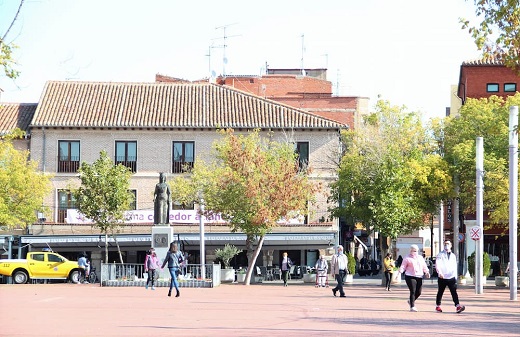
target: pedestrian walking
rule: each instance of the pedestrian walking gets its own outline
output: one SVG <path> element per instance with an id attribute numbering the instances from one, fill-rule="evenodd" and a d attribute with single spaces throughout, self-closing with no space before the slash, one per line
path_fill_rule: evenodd
<path id="1" fill-rule="evenodd" d="M 151 286 L 151 290 L 155 290 L 154 282 L 156 278 L 156 270 L 157 268 L 161 268 L 158 257 L 157 256 L 154 248 L 151 248 L 145 258 L 144 266 L 145 272 L 147 272 L 148 277 L 146 282 L 145 289 L 148 289 L 149 283 Z"/>
<path id="2" fill-rule="evenodd" d="M 332 256 L 331 263 L 331 273 L 335 278 L 337 282 L 337 286 L 332 289 L 333 294 L 335 297 L 339 290 L 340 297 L 346 297 L 343 287 L 344 279 L 346 275 L 347 271 L 348 261 L 347 256 L 343 252 L 343 246 L 339 245 L 337 248 L 337 253 Z"/>
<path id="3" fill-rule="evenodd" d="M 328 265 L 323 255 L 321 255 L 317 262 L 316 261 L 315 268 L 317 277 L 316 284 L 317 287 L 324 287 L 329 284 L 327 283 L 328 271 Z"/>
<path id="4" fill-rule="evenodd" d="M 174 286 L 176 290 L 176 297 L 180 296 L 178 280 L 177 279 L 180 269 L 180 267 L 184 259 L 181 252 L 178 249 L 176 243 L 172 242 L 165 258 L 161 267 L 164 268 L 167 264 L 170 274 L 171 278 L 168 296 L 172 296 L 171 295 L 172 290 Z"/>
<path id="5" fill-rule="evenodd" d="M 392 257 L 391 253 L 387 253 L 383 261 L 384 268 L 385 280 L 386 280 L 385 287 L 387 291 L 391 291 L 390 289 L 395 263 Z"/>
<path id="6" fill-rule="evenodd" d="M 460 313 L 465 310 L 465 306 L 460 305 L 457 290 L 457 279 L 458 273 L 457 260 L 455 254 L 451 252 L 452 244 L 450 240 L 444 240 L 444 249 L 436 256 L 436 269 L 438 276 L 438 289 L 436 297 L 436 312 L 442 312 L 441 305 L 442 298 L 446 287 L 449 289 L 454 303 L 456 312 Z"/>
<path id="7" fill-rule="evenodd" d="M 293 264 L 292 260 L 288 257 L 288 253 L 284 251 L 280 265 L 281 266 L 282 278 L 284 283 L 284 287 L 288 287 L 288 275 Z"/>
<path id="8" fill-rule="evenodd" d="M 414 244 L 410 246 L 410 252 L 403 260 L 399 272 L 401 274 L 405 273 L 405 280 L 409 290 L 409 298 L 408 302 L 410 309 L 410 311 L 417 312 L 418 310 L 415 305 L 415 301 L 420 297 L 422 289 L 423 277 L 429 278 L 430 276 L 428 268 L 424 259 L 418 252 L 419 250 L 417 245 Z"/>

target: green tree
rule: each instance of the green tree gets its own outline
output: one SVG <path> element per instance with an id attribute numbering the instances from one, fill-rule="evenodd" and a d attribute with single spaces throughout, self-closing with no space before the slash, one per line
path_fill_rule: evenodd
<path id="1" fill-rule="evenodd" d="M 16 13 L 11 23 L 7 29 L 0 38 L 0 67 L 2 67 L 6 76 L 9 78 L 14 79 L 19 76 L 20 72 L 15 69 L 16 64 L 17 64 L 13 57 L 13 52 L 17 47 L 14 43 L 5 41 L 10 31 L 18 17 L 24 3 L 24 0 L 21 0 Z"/>
<path id="2" fill-rule="evenodd" d="M 18 129 L 11 134 L 3 137 L 0 142 L 0 226 L 8 229 L 19 228 L 24 228 L 37 221 L 37 212 L 44 212 L 43 201 L 44 197 L 50 192 L 50 176 L 38 171 L 36 162 L 29 160 L 29 151 L 20 151 L 15 149 L 13 145 L 12 140 L 22 135 L 22 131 Z"/>
<path id="3" fill-rule="evenodd" d="M 187 203 L 198 200 L 198 196 L 204 195 L 205 214 L 219 213 L 224 220 L 228 221 L 233 232 L 239 231 L 246 234 L 246 246 L 248 250 L 248 270 L 244 284 L 249 285 L 256 260 L 262 248 L 265 237 L 282 219 L 307 213 L 308 206 L 319 186 L 310 181 L 307 174 L 309 170 L 299 170 L 293 144 L 277 142 L 261 137 L 258 130 L 246 135 L 235 135 L 233 130 L 222 130 L 221 133 L 224 137 L 214 143 L 215 160 L 208 163 L 198 159 L 188 177 L 180 176 L 171 181 L 172 187 L 172 200 L 182 203 Z"/>
<path id="4" fill-rule="evenodd" d="M 361 221 L 367 229 L 377 231 L 383 236 L 394 239 L 399 235 L 409 233 L 424 226 L 424 217 L 434 212 L 439 203 L 449 190 L 451 181 L 447 169 L 437 151 L 438 147 L 423 126 L 417 113 L 407 111 L 405 107 L 392 106 L 386 101 L 379 101 L 376 106 L 376 111 L 367 118 L 364 126 L 357 130 L 344 131 L 343 138 L 345 150 L 338 171 L 338 180 L 331 184 L 332 199 L 338 206 L 331 209 L 333 216 L 345 217 L 353 222 Z"/>
<path id="5" fill-rule="evenodd" d="M 509 189 L 508 182 L 509 176 L 508 155 L 509 106 L 520 105 L 520 93 L 514 96 L 510 96 L 505 99 L 495 96 L 479 99 L 468 99 L 459 112 L 459 116 L 447 118 L 446 122 L 444 143 L 446 160 L 449 164 L 451 172 L 459 177 L 461 210 L 467 213 L 475 213 L 476 195 L 475 163 L 476 151 L 476 137 L 483 137 L 484 143 L 484 204 L 486 209 L 489 213 L 490 224 L 485 225 L 503 228 L 508 223 L 509 213 Z"/>
<path id="6" fill-rule="evenodd" d="M 508 67 L 520 74 L 520 65 L 519 61 L 520 51 L 520 10 L 519 12 L 520 4 L 519 0 L 475 0 L 476 7 L 475 12 L 480 21 L 477 25 L 471 25 L 469 20 L 462 18 L 460 20 L 463 29 L 468 29 L 479 50 L 482 50 L 485 57 L 491 57 L 502 62 Z"/>
<path id="7" fill-rule="evenodd" d="M 76 200 L 76 204 L 79 211 L 94 222 L 96 227 L 105 235 L 105 261 L 108 262 L 108 234 L 110 233 L 116 242 L 121 263 L 123 263 L 122 255 L 117 242 L 116 234 L 124 220 L 124 214 L 133 200 L 133 195 L 129 189 L 129 185 L 131 174 L 130 170 L 125 166 L 120 164 L 115 165 L 105 151 L 100 151 L 100 158 L 91 164 L 82 161 L 79 171 L 78 169 L 81 186 L 77 188 L 71 188 L 73 195 Z"/>

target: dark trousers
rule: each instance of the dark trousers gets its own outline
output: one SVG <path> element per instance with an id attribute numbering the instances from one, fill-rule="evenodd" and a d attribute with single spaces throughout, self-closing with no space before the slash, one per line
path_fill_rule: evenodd
<path id="1" fill-rule="evenodd" d="M 148 269 L 148 276 L 146 284 L 149 284 L 151 281 L 151 285 L 153 288 L 154 284 L 155 274 L 155 269 Z"/>
<path id="2" fill-rule="evenodd" d="M 282 277 L 284 284 L 287 284 L 288 280 L 288 276 L 289 270 L 282 270 Z"/>
<path id="3" fill-rule="evenodd" d="M 421 294 L 422 290 L 422 287 L 423 279 L 419 277 L 417 277 L 405 275 L 405 280 L 410 292 L 409 298 L 410 306 L 410 307 L 414 307 L 415 305 L 415 300 L 419 298 Z"/>
<path id="4" fill-rule="evenodd" d="M 386 283 L 385 287 L 388 289 L 390 289 L 391 282 L 392 276 L 393 273 L 389 271 L 385 271 L 385 277 Z"/>
<path id="5" fill-rule="evenodd" d="M 339 274 L 335 274 L 335 278 L 337 282 L 337 286 L 332 290 L 337 291 L 339 291 L 340 295 L 341 296 L 345 296 L 345 293 L 343 287 L 344 280 L 346 273 L 346 271 L 344 270 L 339 270 Z"/>
<path id="6" fill-rule="evenodd" d="M 436 305 L 440 306 L 443 294 L 447 285 L 448 289 L 449 288 L 453 301 L 456 306 L 459 305 L 459 300 L 457 292 L 457 283 L 456 278 L 446 279 L 438 278 L 438 290 L 436 298 Z"/>

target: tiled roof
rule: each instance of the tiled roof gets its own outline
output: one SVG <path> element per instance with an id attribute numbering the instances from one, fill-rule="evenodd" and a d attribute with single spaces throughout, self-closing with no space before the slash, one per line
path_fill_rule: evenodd
<path id="1" fill-rule="evenodd" d="M 471 60 L 464 61 L 462 65 L 467 66 L 504 66 L 503 62 L 493 57 L 486 57 L 488 58 L 484 58 Z"/>
<path id="2" fill-rule="evenodd" d="M 0 103 L 0 135 L 5 134 L 15 129 L 15 128 L 19 128 L 24 131 L 28 131 L 28 127 L 33 117 L 36 110 L 37 104 L 8 103 Z"/>
<path id="3" fill-rule="evenodd" d="M 186 128 L 341 128 L 346 126 L 331 120 L 266 99 L 230 88 L 208 83 L 131 83 L 50 81 L 46 84 L 31 126 L 66 127 L 85 127 Z"/>

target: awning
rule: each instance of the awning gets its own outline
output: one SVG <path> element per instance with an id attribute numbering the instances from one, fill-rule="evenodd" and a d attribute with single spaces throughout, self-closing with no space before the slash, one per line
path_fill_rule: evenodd
<path id="1" fill-rule="evenodd" d="M 19 237 L 22 245 L 30 245 L 34 247 L 45 247 L 49 246 L 54 249 L 59 248 L 83 248 L 87 250 L 90 248 L 101 248 L 105 246 L 105 235 L 58 235 L 36 236 L 27 235 Z M 264 242 L 264 246 L 280 246 L 286 249 L 290 246 L 302 246 L 327 247 L 333 245 L 335 241 L 335 234 L 331 232 L 329 233 L 273 233 L 267 234 Z M 246 235 L 242 233 L 205 233 L 205 245 L 214 246 L 222 246 L 226 243 L 241 246 L 245 245 Z M 119 247 L 149 247 L 151 244 L 151 234 L 119 234 L 116 236 Z M 178 233 L 173 236 L 185 245 L 190 246 L 199 246 L 199 233 Z M 109 236 L 108 241 L 109 246 L 115 246 L 115 241 L 113 237 Z"/>

